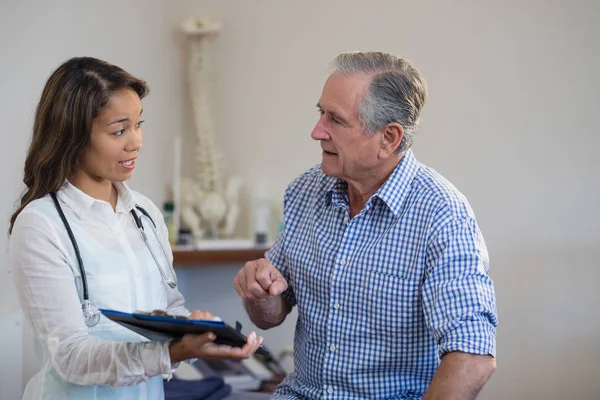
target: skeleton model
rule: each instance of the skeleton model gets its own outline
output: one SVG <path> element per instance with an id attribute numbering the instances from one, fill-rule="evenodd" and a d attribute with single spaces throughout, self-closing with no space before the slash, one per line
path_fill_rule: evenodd
<path id="1" fill-rule="evenodd" d="M 217 36 L 221 28 L 220 22 L 207 18 L 191 18 L 182 23 L 182 29 L 186 34 L 189 47 L 188 75 L 190 100 L 193 112 L 195 132 L 197 136 L 196 163 L 197 172 L 194 178 L 181 178 L 180 207 L 182 224 L 190 229 L 195 239 L 209 238 L 213 239 L 231 237 L 234 232 L 239 213 L 239 196 L 242 182 L 236 178 L 231 178 L 227 183 L 223 180 L 220 162 L 222 158 L 214 142 L 212 117 L 210 108 L 208 70 L 210 41 Z"/>

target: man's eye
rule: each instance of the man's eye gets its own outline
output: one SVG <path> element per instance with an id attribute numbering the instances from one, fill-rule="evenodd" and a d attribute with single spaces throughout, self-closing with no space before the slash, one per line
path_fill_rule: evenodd
<path id="1" fill-rule="evenodd" d="M 341 123 L 336 117 L 332 116 L 331 118 L 335 123 L 339 124 Z"/>
<path id="2" fill-rule="evenodd" d="M 137 121 L 136 127 L 138 128 L 142 127 L 141 126 L 145 121 L 146 120 L 142 120 L 138 122 Z"/>

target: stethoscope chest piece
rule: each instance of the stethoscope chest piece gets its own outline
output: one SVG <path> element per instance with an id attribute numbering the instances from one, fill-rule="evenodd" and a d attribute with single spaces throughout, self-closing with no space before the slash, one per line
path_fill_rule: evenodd
<path id="1" fill-rule="evenodd" d="M 92 327 L 98 324 L 101 316 L 100 311 L 93 305 L 88 300 L 84 300 L 82 304 L 82 309 L 85 322 L 86 326 Z"/>

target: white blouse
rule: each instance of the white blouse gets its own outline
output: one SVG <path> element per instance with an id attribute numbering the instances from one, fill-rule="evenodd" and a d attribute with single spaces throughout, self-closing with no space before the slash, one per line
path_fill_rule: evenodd
<path id="1" fill-rule="evenodd" d="M 42 351 L 41 370 L 27 385 L 23 398 L 90 398 L 163 399 L 162 374 L 171 376 L 172 370 L 167 341 L 150 341 L 102 316 L 98 324 L 90 329 L 85 325 L 81 304 L 83 298 L 80 271 L 71 241 L 50 195 L 29 203 L 17 218 L 9 242 L 9 263 L 24 313 L 31 325 Z M 157 226 L 160 239 L 167 252 L 167 261 L 160 249 L 152 224 L 145 216 L 142 220 L 149 242 L 168 276 L 173 260 L 166 226 L 158 208 L 146 197 L 129 189 L 124 183 L 115 184 L 119 195 L 115 211 L 108 202 L 93 199 L 67 181 L 57 194 L 65 215 L 76 238 L 86 272 L 90 303 L 97 307 L 125 312 L 165 310 L 171 314 L 189 315 L 180 292 L 169 287 L 163 280 L 157 266 L 139 232 L 130 211 L 137 203 L 148 212 Z"/>

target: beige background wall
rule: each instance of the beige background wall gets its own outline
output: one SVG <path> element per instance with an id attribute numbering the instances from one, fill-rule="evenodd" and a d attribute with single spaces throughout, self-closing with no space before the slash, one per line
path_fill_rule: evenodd
<path id="1" fill-rule="evenodd" d="M 600 278 L 600 182 L 597 155 L 599 146 L 600 56 L 598 49 L 600 3 L 593 1 L 499 1 L 415 2 L 388 0 L 359 1 L 307 0 L 300 2 L 268 0 L 242 1 L 117 1 L 99 2 L 68 0 L 45 2 L 1 0 L 0 9 L 0 172 L 5 188 L 0 194 L 0 207 L 6 221 L 19 194 L 22 167 L 29 138 L 33 110 L 46 77 L 62 60 L 75 55 L 94 55 L 120 65 L 147 80 L 153 92 L 144 103 L 146 121 L 144 147 L 132 185 L 161 204 L 172 169 L 171 137 L 184 131 L 189 142 L 189 111 L 186 105 L 182 38 L 177 25 L 185 17 L 202 12 L 222 18 L 224 29 L 213 49 L 213 92 L 217 140 L 226 158 L 226 171 L 240 175 L 248 184 L 267 183 L 274 202 L 281 197 L 286 184 L 302 171 L 319 161 L 319 146 L 308 137 L 317 117 L 315 106 L 327 73 L 327 64 L 336 53 L 348 50 L 384 50 L 410 58 L 429 81 L 430 97 L 422 117 L 422 131 L 415 147 L 416 156 L 448 178 L 469 197 L 489 246 L 497 292 L 500 323 L 498 334 L 498 370 L 481 395 L 481 399 L 600 399 L 600 344 L 600 293 L 596 286 Z M 215 310 L 223 317 L 248 323 L 230 284 L 238 265 L 199 271 L 181 271 L 189 306 Z M 0 314 L 14 312 L 19 307 L 3 255 L 0 259 Z M 294 321 L 288 321 L 278 330 L 266 334 L 275 351 L 292 342 Z M 24 376 L 27 380 L 35 369 L 29 349 L 25 352 Z M 6 253 L 6 239 L 0 241 L 2 254 Z M 244 219 L 241 230 L 247 234 L 248 224 Z"/>

